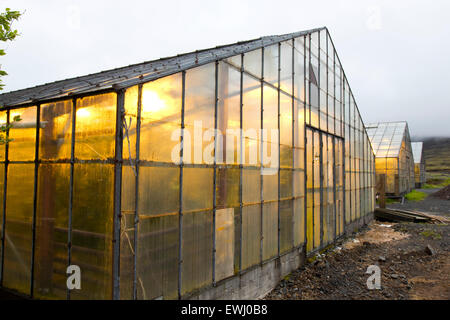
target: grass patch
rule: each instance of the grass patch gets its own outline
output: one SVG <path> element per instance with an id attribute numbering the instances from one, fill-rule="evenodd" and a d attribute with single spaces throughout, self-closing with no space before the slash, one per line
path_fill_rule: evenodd
<path id="1" fill-rule="evenodd" d="M 409 201 L 421 201 L 427 197 L 427 195 L 426 193 L 415 190 L 414 190 L 407 194 L 406 194 L 405 198 Z"/>
<path id="2" fill-rule="evenodd" d="M 386 204 L 392 204 L 398 202 L 398 200 L 390 198 L 386 198 L 385 200 Z"/>
<path id="3" fill-rule="evenodd" d="M 449 185 L 450 185 L 450 178 L 447 178 L 443 180 L 437 179 L 432 179 L 428 180 L 429 183 L 424 184 L 423 188 L 426 189 L 434 189 L 443 188 Z"/>
<path id="4" fill-rule="evenodd" d="M 438 233 L 431 230 L 427 230 L 422 232 L 419 234 L 427 238 L 433 238 L 435 240 L 441 240 L 442 237 L 441 234 Z"/>

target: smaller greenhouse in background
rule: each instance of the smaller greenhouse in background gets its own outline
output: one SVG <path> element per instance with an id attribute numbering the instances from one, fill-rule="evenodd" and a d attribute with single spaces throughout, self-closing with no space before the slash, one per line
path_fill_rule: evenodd
<path id="1" fill-rule="evenodd" d="M 425 170 L 425 159 L 423 153 L 423 142 L 413 142 L 411 143 L 414 162 L 415 178 L 415 186 L 416 188 L 420 188 L 424 185 L 426 181 Z"/>
<path id="2" fill-rule="evenodd" d="M 406 121 L 400 121 L 398 122 L 383 122 L 372 124 L 366 126 L 367 133 L 370 139 L 375 156 L 376 170 L 377 175 L 382 174 L 386 174 L 386 194 L 393 196 L 399 196 L 409 192 L 413 189 L 415 184 L 414 169 L 414 162 L 408 125 Z"/>

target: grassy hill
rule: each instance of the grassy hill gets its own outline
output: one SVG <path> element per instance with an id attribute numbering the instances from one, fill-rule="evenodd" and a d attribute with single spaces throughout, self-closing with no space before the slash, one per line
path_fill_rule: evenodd
<path id="1" fill-rule="evenodd" d="M 432 172 L 445 172 L 450 173 L 450 138 L 429 138 L 424 140 L 424 151 L 426 166 L 427 171 Z"/>
<path id="2" fill-rule="evenodd" d="M 438 185 L 441 187 L 450 183 L 450 138 L 444 138 L 437 137 L 433 138 L 422 138 L 412 139 L 412 141 L 424 141 L 424 150 L 425 162 L 427 175 L 427 184 L 432 185 Z"/>

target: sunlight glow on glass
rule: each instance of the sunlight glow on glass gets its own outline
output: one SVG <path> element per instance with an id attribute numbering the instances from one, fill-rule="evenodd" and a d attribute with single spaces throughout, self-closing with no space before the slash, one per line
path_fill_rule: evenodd
<path id="1" fill-rule="evenodd" d="M 91 112 L 88 109 L 84 108 L 80 108 L 82 109 L 78 109 L 76 113 L 76 116 L 80 118 L 87 118 L 91 116 Z"/>
<path id="2" fill-rule="evenodd" d="M 143 110 L 141 110 L 145 113 L 156 113 L 161 111 L 165 109 L 166 107 L 166 102 L 162 99 L 160 97 L 157 92 L 156 92 L 149 90 L 145 90 L 143 93 L 143 98 L 142 98 L 144 102 L 143 105 Z"/>

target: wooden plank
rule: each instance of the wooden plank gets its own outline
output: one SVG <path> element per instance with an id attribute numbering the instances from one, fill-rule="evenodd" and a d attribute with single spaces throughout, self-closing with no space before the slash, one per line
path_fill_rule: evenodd
<path id="1" fill-rule="evenodd" d="M 431 220 L 431 219 L 426 217 L 422 217 L 417 215 L 403 213 L 393 210 L 378 208 L 375 211 L 375 217 L 379 219 L 397 222 L 427 222 Z"/>

